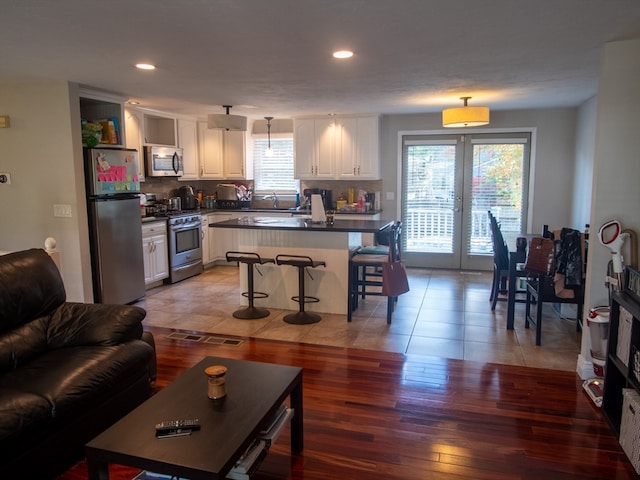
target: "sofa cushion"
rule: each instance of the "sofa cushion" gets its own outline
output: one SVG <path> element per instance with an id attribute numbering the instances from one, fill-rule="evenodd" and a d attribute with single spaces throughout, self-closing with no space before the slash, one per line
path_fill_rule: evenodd
<path id="1" fill-rule="evenodd" d="M 41 249 L 30 249 L 0 256 L 0 312 L 0 333 L 16 327 L 38 317 L 46 316 L 65 301 L 66 295 L 63 282 L 56 265 L 46 252 Z"/>
<path id="2" fill-rule="evenodd" d="M 47 332 L 48 344 L 50 348 L 57 348 L 69 346 L 96 345 L 114 345 L 130 339 L 140 339 L 143 331 L 142 322 L 146 315 L 146 311 L 140 307 L 120 305 L 98 304 L 88 304 L 68 302 L 59 306 L 51 316 Z"/>
<path id="3" fill-rule="evenodd" d="M 47 339 L 48 317 L 41 317 L 18 327 L 11 331 L 0 335 L 0 373 L 18 368 L 40 354 L 47 349 Z"/>
<path id="4" fill-rule="evenodd" d="M 93 407 L 102 400 L 140 376 L 141 372 L 147 372 L 148 364 L 154 353 L 152 347 L 140 339 L 113 346 L 77 347 L 62 348 L 46 351 L 32 361 L 18 369 L 6 373 L 0 377 L 0 391 L 4 389 L 20 391 L 43 397 L 48 401 L 52 420 L 62 421 L 78 411 Z"/>
<path id="5" fill-rule="evenodd" d="M 51 421 L 51 405 L 47 399 L 37 394 L 5 388 L 0 388 L 0 440 L 2 444 L 16 446 L 15 443 L 27 438 L 33 441 L 35 437 L 41 436 L 47 431 L 47 427 Z"/>

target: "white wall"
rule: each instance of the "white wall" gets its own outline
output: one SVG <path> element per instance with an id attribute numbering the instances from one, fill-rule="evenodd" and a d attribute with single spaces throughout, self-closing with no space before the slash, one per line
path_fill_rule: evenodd
<path id="1" fill-rule="evenodd" d="M 54 237 L 58 242 L 67 297 L 70 301 L 82 301 L 86 298 L 92 298 L 87 243 L 87 224 L 82 177 L 81 149 L 73 146 L 82 144 L 74 125 L 80 125 L 78 100 L 74 88 L 66 82 L 31 79 L 27 81 L 0 81 L 0 114 L 11 116 L 11 128 L 0 129 L 0 171 L 11 173 L 11 185 L 0 186 L 0 250 L 19 250 L 29 248 L 42 248 L 46 237 Z M 59 218 L 53 216 L 53 204 L 71 204 L 72 218 Z"/>
<path id="2" fill-rule="evenodd" d="M 516 128 L 535 129 L 536 133 L 535 151 L 532 151 L 533 180 L 530 186 L 533 190 L 533 203 L 529 205 L 531 222 L 528 226 L 528 232 L 540 232 L 544 223 L 558 229 L 564 226 L 583 229 L 585 222 L 583 218 L 578 225 L 572 225 L 572 208 L 574 176 L 575 141 L 575 126 L 577 115 L 577 108 L 559 108 L 557 109 L 543 109 L 504 111 L 491 111 L 491 125 L 476 131 L 497 131 L 502 128 L 512 130 Z M 417 115 L 388 115 L 383 117 L 381 136 L 381 168 L 384 192 L 390 192 L 394 192 L 395 200 L 387 201 L 383 192 L 383 218 L 388 219 L 395 217 L 397 211 L 398 195 L 397 187 L 398 177 L 398 131 L 430 131 L 439 130 L 446 134 L 452 131 L 442 128 L 440 113 Z"/>
<path id="3" fill-rule="evenodd" d="M 620 221 L 623 227 L 640 234 L 640 215 L 638 208 L 640 204 L 640 157 L 637 139 L 637 111 L 640 104 L 640 92 L 638 88 L 640 81 L 640 40 L 608 43 L 602 49 L 598 93 L 595 107 L 588 102 L 581 108 L 579 135 L 584 141 L 576 159 L 578 168 L 588 168 L 589 135 L 593 135 L 593 178 L 590 217 L 591 232 L 587 262 L 587 278 L 585 288 L 585 311 L 596 306 L 608 305 L 608 292 L 604 283 L 608 263 L 611 258 L 609 250 L 600 244 L 596 235 L 598 229 L 604 222 L 614 219 Z M 576 368 L 582 378 L 594 377 L 591 364 L 589 331 L 585 329 L 582 338 L 581 351 Z M 625 251 L 629 251 L 630 241 L 625 244 Z"/>
<path id="4" fill-rule="evenodd" d="M 640 106 L 640 61 L 640 40 L 608 43 L 603 47 L 597 104 L 597 114 L 593 192 L 591 208 L 591 225 L 594 232 L 606 221 L 613 219 L 619 220 L 624 228 L 632 229 L 640 235 L 640 154 L 638 148 L 638 134 L 637 113 Z M 610 255 L 609 250 L 592 241 L 588 261 L 588 276 L 586 305 L 590 307 L 608 303 L 608 295 L 603 281 Z"/>
<path id="5" fill-rule="evenodd" d="M 593 175 L 595 151 L 595 146 L 597 111 L 597 98 L 594 96 L 583 104 L 579 109 L 576 125 L 576 148 L 574 180 L 572 222 L 573 227 L 582 231 L 584 227 L 590 220 L 592 194 L 593 190 Z"/>

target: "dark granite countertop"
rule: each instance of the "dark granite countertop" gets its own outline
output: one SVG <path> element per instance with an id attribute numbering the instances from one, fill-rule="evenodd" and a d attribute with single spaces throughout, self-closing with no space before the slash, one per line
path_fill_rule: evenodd
<path id="1" fill-rule="evenodd" d="M 266 217 L 245 217 L 208 224 L 212 228 L 260 229 L 269 230 L 307 231 L 330 232 L 351 232 L 374 233 L 378 232 L 392 222 L 379 220 L 342 220 L 336 219 L 334 225 L 327 225 L 323 222 L 319 223 L 313 223 L 307 219 L 292 217 Z"/>
<path id="2" fill-rule="evenodd" d="M 311 214 L 310 210 L 298 210 L 295 208 L 275 209 L 263 208 L 255 208 L 247 207 L 249 208 L 229 209 L 201 209 L 197 211 L 203 214 L 214 213 L 236 212 L 235 213 L 241 212 L 252 213 L 264 213 L 266 214 L 271 213 L 301 215 L 309 215 Z M 348 211 L 336 211 L 336 215 L 348 214 L 349 215 L 374 215 L 382 212 L 382 210 L 371 210 L 366 212 Z"/>

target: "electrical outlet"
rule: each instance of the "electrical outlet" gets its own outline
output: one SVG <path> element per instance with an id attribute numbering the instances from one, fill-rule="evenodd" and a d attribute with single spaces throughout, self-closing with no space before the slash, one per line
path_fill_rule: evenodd
<path id="1" fill-rule="evenodd" d="M 72 217 L 71 210 L 71 205 L 65 204 L 54 204 L 53 208 L 54 212 L 54 217 L 65 217 L 69 218 Z"/>
<path id="2" fill-rule="evenodd" d="M 6 173 L 0 172 L 0 184 L 7 184 L 5 185 L 11 184 L 11 175 L 8 173 Z"/>

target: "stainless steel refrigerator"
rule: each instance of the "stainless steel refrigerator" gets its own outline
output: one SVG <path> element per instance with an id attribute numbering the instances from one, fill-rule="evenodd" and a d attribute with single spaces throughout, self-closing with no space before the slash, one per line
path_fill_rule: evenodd
<path id="1" fill-rule="evenodd" d="M 138 177 L 138 151 L 130 149 L 102 148 L 84 149 L 84 158 L 91 255 L 94 301 L 98 303 L 128 304 L 144 296 L 145 292 L 140 206 L 140 185 Z"/>

